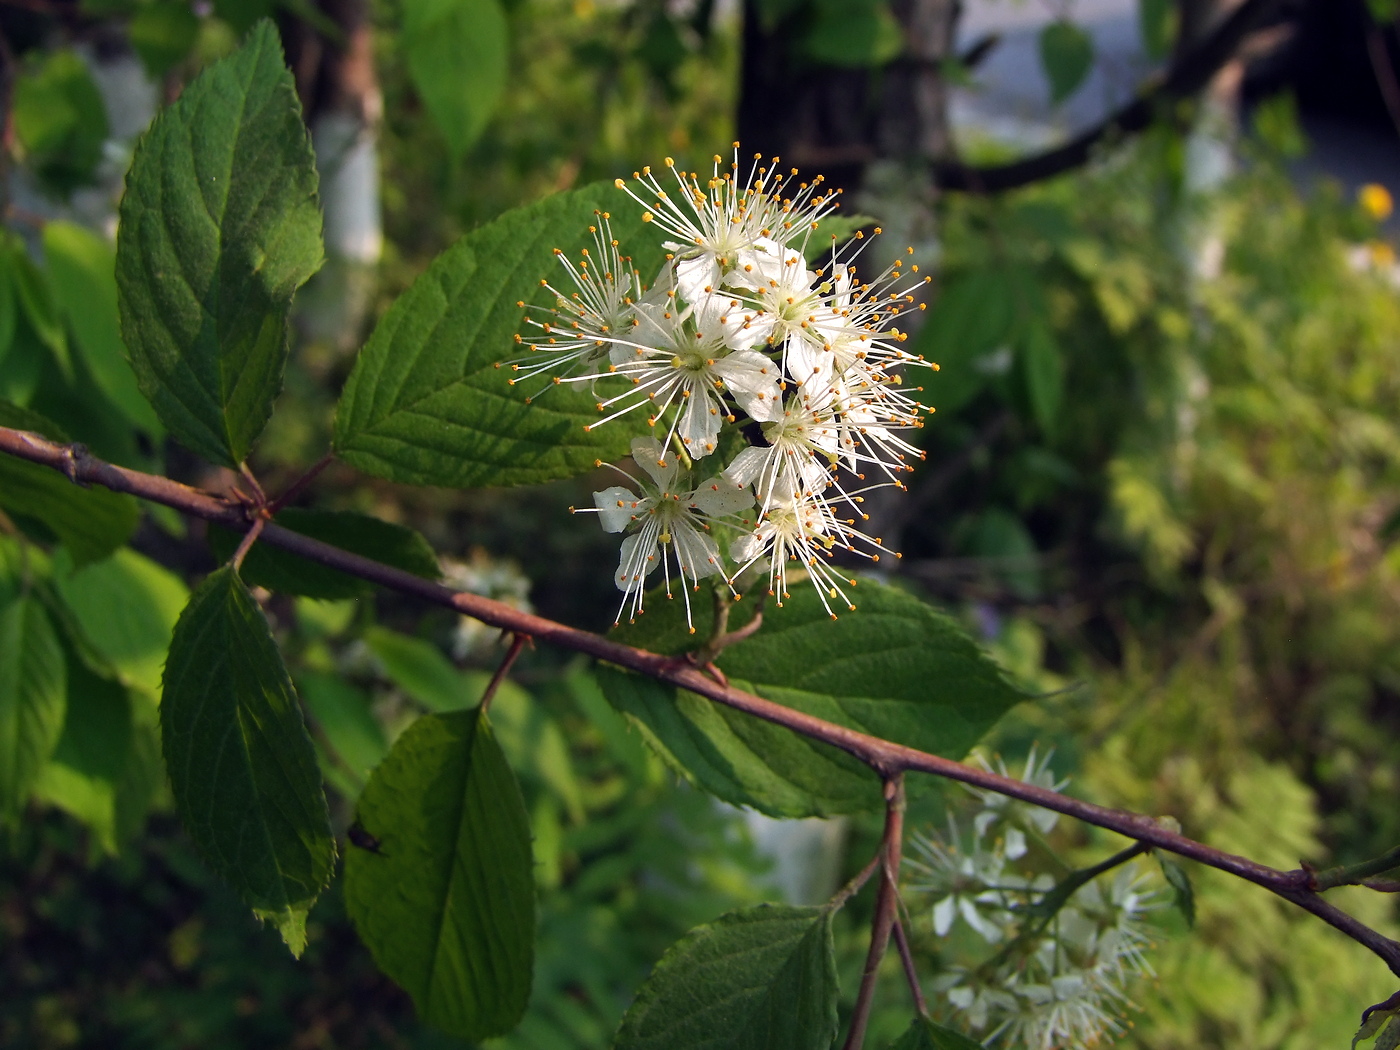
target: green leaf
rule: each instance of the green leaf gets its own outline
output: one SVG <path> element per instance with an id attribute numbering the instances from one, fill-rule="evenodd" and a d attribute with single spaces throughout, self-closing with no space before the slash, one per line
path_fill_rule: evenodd
<path id="1" fill-rule="evenodd" d="M 53 469 L 0 454 L 0 507 L 20 519 L 37 521 L 68 549 L 76 563 L 81 564 L 102 559 L 125 543 L 139 523 L 139 507 L 133 497 L 98 487 L 81 488 Z M 0 400 L 0 425 L 38 433 L 55 441 L 65 441 L 66 437 L 56 425 L 39 415 Z"/>
<path id="2" fill-rule="evenodd" d="M 890 1046 L 889 1050 L 985 1050 L 981 1044 L 956 1031 L 940 1026 L 925 1018 L 916 1018 L 902 1036 Z"/>
<path id="3" fill-rule="evenodd" d="M 505 14 L 498 0 L 404 0 L 404 25 L 401 43 L 411 79 L 431 117 L 447 141 L 454 162 L 459 162 L 469 147 L 476 141 L 494 112 L 506 86 L 509 39 Z"/>
<path id="4" fill-rule="evenodd" d="M 1178 8 L 1174 0 L 1139 0 L 1139 26 L 1144 49 L 1152 60 L 1162 60 L 1169 55 L 1176 36 L 1178 25 Z M 1397 0 L 1379 0 L 1385 3 L 1395 4 Z"/>
<path id="5" fill-rule="evenodd" d="M 423 1020 L 451 1034 L 476 1040 L 508 1032 L 523 1015 L 531 986 L 535 918 L 529 821 L 520 789 L 482 711 L 475 710 L 420 717 L 398 740 L 388 758 L 376 769 L 358 802 L 358 823 L 381 843 L 378 851 L 351 849 L 345 861 L 345 897 L 352 921 L 381 969 L 410 993 Z"/>
<path id="6" fill-rule="evenodd" d="M 233 885 L 258 917 L 272 921 L 295 956 L 305 947 L 305 916 L 331 878 L 335 852 L 320 775 L 293 688 L 263 614 L 231 567 L 214 572 L 193 595 L 174 632 L 165 670 L 160 714 L 164 755 L 175 800 L 186 829 L 212 867 Z"/>
<path id="7" fill-rule="evenodd" d="M 321 265 L 321 223 L 314 158 L 290 74 L 284 66 L 276 30 L 262 21 L 237 52 L 207 68 L 152 125 L 135 152 L 122 201 L 116 271 L 123 336 L 142 391 L 170 432 L 197 454 L 233 468 L 243 461 L 266 423 L 281 383 L 288 347 L 287 316 L 293 293 Z"/>
<path id="8" fill-rule="evenodd" d="M 13 822 L 21 810 L 39 774 L 55 750 L 63 730 L 67 682 L 64 657 L 58 637 L 41 605 L 34 597 L 21 597 L 0 610 L 0 825 Z"/>
<path id="9" fill-rule="evenodd" d="M 1026 325 L 1022 334 L 1021 349 L 1030 404 L 1037 424 L 1043 432 L 1053 435 L 1063 401 L 1065 384 L 1065 364 L 1061 349 L 1048 325 L 1038 320 Z"/>
<path id="10" fill-rule="evenodd" d="M 552 386 L 529 405 L 524 396 L 535 391 L 509 386 L 510 369 L 495 367 L 519 349 L 512 340 L 523 324 L 519 301 L 549 302 L 538 282 L 556 276 L 555 245 L 572 257 L 593 241 L 587 229 L 597 210 L 613 212 L 613 233 L 645 276 L 661 263 L 656 231 L 641 221 L 639 207 L 613 186 L 592 185 L 515 210 L 468 234 L 443 253 L 382 318 L 356 363 L 337 410 L 335 444 L 339 457 L 358 469 L 401 482 L 454 487 L 533 484 L 592 470 L 597 459 L 611 460 L 626 455 L 631 435 L 625 426 L 604 426 L 585 432 L 584 426 L 597 420 L 596 399 L 573 385 Z"/>
<path id="11" fill-rule="evenodd" d="M 476 704 L 481 693 L 472 691 L 467 681 L 437 647 L 428 642 L 375 626 L 365 631 L 364 640 L 381 664 L 390 680 L 416 701 L 431 710 L 439 712 L 455 711 Z"/>
<path id="12" fill-rule="evenodd" d="M 64 50 L 51 52 L 41 64 L 20 76 L 14 84 L 12 117 L 14 130 L 39 178 L 64 195 L 91 181 L 102 156 L 103 145 L 109 130 L 103 99 L 83 60 L 74 51 Z"/>
<path id="13" fill-rule="evenodd" d="M 152 409 L 141 394 L 121 339 L 115 276 L 115 250 L 106 240 L 77 224 L 56 220 L 45 224 L 43 232 L 44 253 L 52 277 L 56 301 L 75 337 L 75 342 L 98 387 L 132 422 L 156 438 L 165 433 Z"/>
<path id="14" fill-rule="evenodd" d="M 1016 310 L 1011 282 L 1005 274 L 996 270 L 982 269 L 961 274 L 946 283 L 918 335 L 913 351 L 940 365 L 940 371 L 926 382 L 940 414 L 950 414 L 971 400 L 981 389 L 988 378 L 1006 369 L 999 362 L 999 355 L 1006 345 Z"/>
<path id="15" fill-rule="evenodd" d="M 1000 577 L 1017 596 L 1025 600 L 1034 600 L 1041 592 L 1041 576 L 1036 545 L 1033 537 L 1020 518 L 1006 509 L 993 506 L 969 521 L 970 529 L 964 547 L 970 555 L 988 560 L 988 574 Z"/>
<path id="16" fill-rule="evenodd" d="M 1354 1050 L 1359 1042 L 1373 1037 L 1377 1038 L 1372 1050 L 1393 1050 L 1400 1045 L 1400 1007 L 1386 1009 L 1371 1007 L 1363 1013 L 1363 1022 L 1352 1041 L 1350 1050 Z"/>
<path id="17" fill-rule="evenodd" d="M 358 781 L 363 782 L 370 772 L 384 757 L 388 750 L 383 731 L 371 712 L 369 698 L 362 692 L 335 676 L 313 672 L 298 674 L 297 682 L 301 695 L 330 747 Z"/>
<path id="18" fill-rule="evenodd" d="M 13 267 L 12 259 L 15 252 L 21 249 L 4 238 L 0 238 L 0 365 L 3 363 L 14 339 L 19 307 L 15 285 L 11 271 Z"/>
<path id="19" fill-rule="evenodd" d="M 440 573 L 436 555 L 423 536 L 409 528 L 357 513 L 308 510 L 290 508 L 278 514 L 275 522 L 290 530 L 429 579 L 439 579 Z M 274 592 L 330 600 L 358 597 L 373 590 L 371 583 L 261 542 L 249 550 L 239 574 L 251 586 L 262 586 Z M 243 536 L 218 526 L 209 527 L 209 542 L 215 556 L 221 563 L 231 558 Z"/>
<path id="20" fill-rule="evenodd" d="M 635 723 L 644 739 L 671 768 L 703 790 L 735 806 L 748 806 L 773 817 L 798 818 L 874 810 L 881 804 L 880 783 L 863 765 L 841 752 L 684 691 L 668 688 L 647 677 L 600 666 L 596 672 L 598 684 L 615 707 Z M 782 701 L 791 702 L 799 693 L 783 689 Z M 751 683 L 730 680 L 736 687 L 749 688 Z"/>
<path id="21" fill-rule="evenodd" d="M 55 571 L 55 585 L 84 639 L 116 670 L 121 681 L 154 697 L 160 694 L 162 671 L 176 624 L 189 599 L 189 592 L 181 578 L 131 549 L 120 550 L 112 557 L 76 570 L 60 559 Z M 120 608 L 120 616 L 111 612 Z"/>
<path id="22" fill-rule="evenodd" d="M 1372 18 L 1381 25 L 1386 25 L 1396 20 L 1400 15 L 1400 0 L 1366 0 L 1367 6 Z"/>
<path id="23" fill-rule="evenodd" d="M 799 41 L 799 52 L 808 58 L 825 65 L 847 68 L 869 68 L 883 66 L 899 56 L 905 47 L 904 31 L 885 3 L 843 2 L 838 4 L 819 4 L 809 28 Z"/>
<path id="24" fill-rule="evenodd" d="M 98 846 L 109 855 L 116 855 L 118 846 L 117 796 L 131 756 L 133 733 L 131 699 L 125 688 L 116 680 L 95 674 L 81 659 L 70 658 L 67 662 L 67 708 L 61 736 L 50 762 L 44 768 L 35 786 L 35 795 L 88 825 Z"/>
<path id="25" fill-rule="evenodd" d="M 1154 851 L 1163 874 L 1173 893 L 1173 904 L 1181 913 L 1189 927 L 1195 927 L 1195 906 L 1193 886 L 1185 869 L 1174 859 L 1162 851 Z"/>
<path id="26" fill-rule="evenodd" d="M 837 982 L 831 926 L 832 911 L 828 908 L 763 905 L 727 914 L 688 933 L 662 956 L 624 1017 L 614 1043 L 615 1050 L 828 1050 L 837 1034 Z"/>
<path id="27" fill-rule="evenodd" d="M 36 267 L 22 247 L 17 245 L 10 248 L 8 262 L 17 302 L 34 333 L 42 344 L 51 351 L 66 379 L 71 379 L 72 369 L 66 332 L 53 289 L 45 274 Z"/>
<path id="28" fill-rule="evenodd" d="M 127 34 L 131 45 L 152 77 L 159 79 L 191 52 L 197 39 L 199 31 L 199 20 L 187 0 L 153 0 L 139 8 L 128 24 Z"/>
<path id="29" fill-rule="evenodd" d="M 261 19 L 272 17 L 278 5 L 277 0 L 214 0 L 213 5 L 214 13 L 229 25 L 238 34 L 243 34 Z"/>
<path id="30" fill-rule="evenodd" d="M 1048 24 L 1040 34 L 1039 47 L 1042 66 L 1050 83 L 1052 104 L 1057 104 L 1065 100 L 1081 86 L 1091 69 L 1094 58 L 1094 44 L 1091 36 L 1072 22 L 1061 19 Z"/>
<path id="31" fill-rule="evenodd" d="M 753 636 L 725 650 L 716 663 L 737 686 L 843 726 L 925 751 L 953 757 L 962 757 L 1007 710 L 1025 698 L 952 619 L 900 590 L 866 579 L 854 590 L 859 611 L 831 620 L 814 589 L 803 585 L 779 608 L 766 608 L 763 627 Z M 605 671 L 597 679 L 612 702 L 642 725 L 665 760 L 684 768 L 701 786 L 732 803 L 747 805 L 774 816 L 795 817 L 865 810 L 881 804 L 877 780 L 863 765 L 839 751 L 683 691 L 661 687 L 649 679 Z M 696 605 L 696 636 L 689 635 L 683 608 L 663 601 L 655 603 L 637 623 L 611 633 L 623 643 L 666 653 L 680 653 L 709 631 L 709 609 Z"/>

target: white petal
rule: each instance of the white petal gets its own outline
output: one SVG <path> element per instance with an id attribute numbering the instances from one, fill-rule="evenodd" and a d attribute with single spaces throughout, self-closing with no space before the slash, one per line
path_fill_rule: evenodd
<path id="1" fill-rule="evenodd" d="M 1006 829 L 1005 840 L 1005 854 L 1008 859 L 1014 860 L 1026 855 L 1028 848 L 1026 838 L 1024 833 L 1020 828 L 1010 827 Z"/>
<path id="2" fill-rule="evenodd" d="M 672 540 L 677 560 L 684 574 L 694 580 L 721 572 L 720 553 L 714 540 L 687 522 L 677 522 L 672 528 Z"/>
<path id="3" fill-rule="evenodd" d="M 762 476 L 765 466 L 771 458 L 771 447 L 747 446 L 724 471 L 724 475 L 738 486 L 748 486 Z"/>
<path id="4" fill-rule="evenodd" d="M 641 500 L 629 490 L 620 486 L 615 486 L 593 493 L 595 507 L 597 508 L 602 526 L 607 533 L 620 533 L 633 521 L 635 516 L 644 511 Z"/>
<path id="5" fill-rule="evenodd" d="M 669 491 L 674 481 L 677 469 L 674 456 L 668 462 L 665 448 L 651 437 L 637 437 L 631 441 L 631 454 L 634 461 L 651 477 L 659 492 L 664 493 Z"/>
<path id="6" fill-rule="evenodd" d="M 691 506 L 712 517 L 723 517 L 740 513 L 753 507 L 754 498 L 744 483 L 737 483 L 724 476 L 716 476 L 707 480 L 697 487 L 690 502 Z"/>
<path id="7" fill-rule="evenodd" d="M 934 930 L 937 936 L 946 936 L 950 929 L 956 915 L 957 904 L 956 898 L 949 896 L 938 902 L 933 909 Z"/>
<path id="8" fill-rule="evenodd" d="M 772 530 L 761 527 L 753 532 L 745 535 L 732 542 L 729 549 L 731 559 L 740 565 L 746 565 L 762 556 L 772 536 Z"/>
<path id="9" fill-rule="evenodd" d="M 778 383 L 778 368 L 764 355 L 752 350 L 738 350 L 716 362 L 712 369 L 724 382 L 746 413 L 759 422 L 774 421 L 782 416 L 781 392 Z"/>
<path id="10" fill-rule="evenodd" d="M 676 261 L 674 267 L 676 287 L 681 297 L 690 303 L 698 303 L 720 288 L 721 280 L 720 267 L 716 255 L 709 251 L 704 251 L 689 258 L 683 258 Z"/>
<path id="11" fill-rule="evenodd" d="M 703 380 L 691 384 L 691 396 L 687 398 L 676 429 L 688 454 L 694 459 L 699 459 L 712 452 L 724 418 L 722 407 L 715 396 L 703 384 Z"/>
<path id="12" fill-rule="evenodd" d="M 658 546 L 654 531 L 645 530 L 628 536 L 622 541 L 619 565 L 615 578 L 616 586 L 626 594 L 645 586 L 645 577 L 658 566 L 657 550 Z"/>

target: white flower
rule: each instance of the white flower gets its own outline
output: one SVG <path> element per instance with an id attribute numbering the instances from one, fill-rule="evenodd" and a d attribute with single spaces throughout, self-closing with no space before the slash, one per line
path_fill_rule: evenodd
<path id="1" fill-rule="evenodd" d="M 761 425 L 767 446 L 752 445 L 741 451 L 724 473 L 738 484 L 754 486 L 761 495 L 762 510 L 767 511 L 776 492 L 791 491 L 814 496 L 826 488 L 831 479 L 828 468 L 835 465 L 840 445 L 838 428 L 829 412 L 824 416 L 812 399 L 793 394 L 783 402 L 781 414 Z"/>
<path id="2" fill-rule="evenodd" d="M 796 380 L 802 381 L 803 371 L 792 366 L 800 353 L 803 360 L 810 358 L 823 344 L 825 338 L 819 324 L 833 313 L 826 300 L 831 285 L 816 286 L 818 275 L 807 269 L 802 253 L 763 236 L 750 248 L 737 252 L 736 266 L 725 276 L 725 284 L 734 290 L 751 312 L 747 317 L 752 330 L 763 342 L 782 349 L 785 371 Z"/>
<path id="3" fill-rule="evenodd" d="M 1018 1003 L 1013 1010 L 1008 1011 L 1002 1027 L 1006 1045 L 1031 1050 L 1085 1050 L 1098 1044 L 1104 1035 L 1121 1031 L 1121 1023 L 1105 1009 L 1103 988 L 1080 974 L 1057 975 L 1042 983 L 1029 983 L 1010 986 Z"/>
<path id="4" fill-rule="evenodd" d="M 764 560 L 768 562 L 769 594 L 775 596 L 780 607 L 788 596 L 787 576 L 794 562 L 811 580 L 825 609 L 835 619 L 831 603 L 835 599 L 845 603 L 851 612 L 856 608 L 844 589 L 858 585 L 856 579 L 844 576 L 828 563 L 837 547 L 877 561 L 884 549 L 878 538 L 872 538 L 854 527 L 854 519 L 839 519 L 829 503 L 820 497 L 798 492 L 789 476 L 779 475 L 771 491 L 760 491 L 759 496 L 764 508 L 757 528 L 731 545 L 730 554 L 739 567 L 730 578 L 731 582 L 746 570 Z M 875 549 L 874 553 L 858 549 L 852 541 L 858 541 Z"/>
<path id="5" fill-rule="evenodd" d="M 595 212 L 599 222 L 589 227 L 595 241 L 595 251 L 584 250 L 577 266 L 558 248 L 554 253 L 569 274 L 575 290 L 567 294 L 553 287 L 546 279 L 540 282 L 556 296 L 554 309 L 528 308 L 546 316 L 544 320 L 527 317 L 527 322 L 543 334 L 515 337 L 516 344 L 527 345 L 539 356 L 507 363 L 515 374 L 509 380 L 510 385 L 551 370 L 555 384 L 566 381 L 577 366 L 596 370 L 584 379 L 597 379 L 596 369 L 607 361 L 615 339 L 637 326 L 636 305 L 644 293 L 641 278 L 612 235 L 609 213 Z"/>
<path id="6" fill-rule="evenodd" d="M 1058 821 L 1058 813 L 992 791 L 968 788 L 981 802 L 983 809 L 974 817 L 974 826 L 979 836 L 1004 834 L 1006 856 L 1014 861 L 1027 853 L 1026 831 L 1033 831 L 1041 835 L 1048 834 Z M 1034 744 L 1028 753 L 1021 775 L 1016 779 L 1059 793 L 1069 783 L 1069 779 L 1057 780 L 1050 766 L 1053 750 L 1039 758 Z M 979 752 L 974 758 L 982 767 L 1006 777 L 1011 776 L 1003 759 L 998 755 L 995 770 Z"/>
<path id="7" fill-rule="evenodd" d="M 746 178 L 739 180 L 736 142 L 734 158 L 727 171 L 721 171 L 722 157 L 714 155 L 712 174 L 702 182 L 699 173 L 678 171 L 670 157 L 665 162 L 677 178 L 676 195 L 672 196 L 646 168 L 634 174 L 651 200 L 637 194 L 621 178 L 615 183 L 646 209 L 643 218 L 654 223 L 671 238 L 664 246 L 677 253 L 677 282 L 683 297 L 692 303 L 719 290 L 725 276 L 736 263 L 738 252 L 753 247 L 760 238 L 769 238 L 782 245 L 807 236 L 817 222 L 836 207 L 835 193 L 821 193 L 822 177 L 793 186 L 796 169 L 785 175 L 763 166 L 757 154 Z"/>
<path id="8" fill-rule="evenodd" d="M 623 541 L 615 581 L 624 596 L 616 619 L 630 604 L 632 620 L 641 612 L 647 576 L 661 564 L 664 572 L 667 597 L 671 597 L 671 566 L 674 562 L 690 622 L 690 608 L 687 584 L 697 588 L 699 579 L 724 572 L 718 545 L 709 534 L 712 524 L 731 518 L 744 527 L 752 522 L 738 517 L 754 503 L 750 493 L 720 477 L 710 478 L 691 489 L 681 477 L 676 458 L 651 438 L 636 438 L 632 443 L 632 457 L 651 482 L 627 476 L 642 493 L 618 485 L 594 493 L 594 509 L 607 533 L 628 533 Z"/>
<path id="9" fill-rule="evenodd" d="M 1013 917 L 1009 908 L 1010 900 L 1005 892 L 1004 857 L 999 852 L 983 849 L 980 840 L 975 840 L 970 851 L 961 851 L 957 845 L 960 836 L 956 822 L 949 816 L 949 841 L 934 836 L 914 835 L 910 847 L 919 856 L 908 859 L 909 868 L 919 874 L 909 882 L 909 888 L 938 898 L 933 910 L 934 931 L 939 937 L 946 936 L 958 916 L 989 943 L 998 943 L 1007 935 Z"/>
<path id="10" fill-rule="evenodd" d="M 677 435 L 691 458 L 702 458 L 714 450 L 722 424 L 735 418 L 725 402 L 726 391 L 752 419 L 769 420 L 781 411 L 779 372 L 773 362 L 754 350 L 732 350 L 725 340 L 726 304 L 712 299 L 694 307 L 678 308 L 673 294 L 659 302 L 649 301 L 637 304 L 638 323 L 627 338 L 614 339 L 611 371 L 633 383 L 631 388 L 598 404 L 599 411 L 613 411 L 593 427 L 646 405 L 652 426 L 674 409 L 663 445 Z"/>

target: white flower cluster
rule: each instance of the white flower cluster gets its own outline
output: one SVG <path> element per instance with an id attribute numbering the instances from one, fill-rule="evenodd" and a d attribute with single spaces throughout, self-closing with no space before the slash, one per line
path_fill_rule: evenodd
<path id="1" fill-rule="evenodd" d="M 865 241 L 858 233 L 848 253 L 829 247 L 824 265 L 811 269 L 806 259 L 821 220 L 836 207 L 835 193 L 823 193 L 821 180 L 793 185 L 797 173 L 779 174 L 756 159 L 744 178 L 736 157 L 726 168 L 718 155 L 710 176 L 679 171 L 667 158 L 676 186 L 669 192 L 647 168 L 635 175 L 641 191 L 617 182 L 638 203 L 669 254 L 649 287 L 612 234 L 609 214 L 598 213 L 593 245 L 577 263 L 556 249 L 573 289 L 554 291 L 555 306 L 526 317 L 531 331 L 516 338 L 533 353 L 509 364 L 516 384 L 548 373 L 554 383 L 585 383 L 597 398 L 598 426 L 626 417 L 647 427 L 632 443 L 632 457 L 644 475 L 593 494 L 604 529 L 625 534 L 616 581 L 624 596 L 619 613 L 639 614 L 649 574 L 662 564 L 669 596 L 673 574 L 685 592 L 707 576 L 720 576 L 729 586 L 750 567 L 766 568 L 769 592 L 782 604 L 790 574 L 809 576 L 829 614 L 837 602 L 854 609 L 845 589 L 855 583 L 830 563 L 837 547 L 877 561 L 886 547 L 860 529 L 862 493 L 881 484 L 903 487 L 900 477 L 922 453 L 902 435 L 921 426 L 926 408 L 903 391 L 897 365 L 936 367 L 900 348 L 907 336 L 892 324 L 902 313 L 922 308 L 912 293 L 927 280 L 899 261 L 870 283 L 858 280 L 853 263 Z M 727 562 L 715 535 L 730 533 Z"/>
<path id="2" fill-rule="evenodd" d="M 969 843 L 951 814 L 947 835 L 914 836 L 909 867 L 914 873 L 906 888 L 933 896 L 933 928 L 939 938 L 951 935 L 959 921 L 997 951 L 985 963 L 950 966 L 932 982 L 963 1022 L 982 1040 L 1017 1050 L 1074 1050 L 1091 1047 L 1122 1030 L 1121 1014 L 1132 1008 L 1125 986 L 1135 977 L 1152 972 L 1144 954 L 1150 943 L 1143 914 L 1157 906 L 1156 893 L 1146 888 L 1150 876 L 1133 863 L 1081 885 L 1050 917 L 1036 908 L 1055 887 L 1055 878 L 1029 869 L 1029 840 L 1040 844 L 1059 818 L 1052 812 L 990 792 L 973 791 L 982 804 L 973 818 Z M 1064 787 L 1049 770 L 1049 754 L 1039 761 L 1033 748 L 1019 779 L 1058 791 Z"/>

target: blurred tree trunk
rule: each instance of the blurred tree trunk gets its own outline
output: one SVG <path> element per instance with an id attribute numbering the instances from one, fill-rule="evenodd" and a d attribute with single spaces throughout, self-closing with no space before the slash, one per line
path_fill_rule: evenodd
<path id="1" fill-rule="evenodd" d="M 329 38 L 297 18 L 284 31 L 289 62 L 295 76 L 319 162 L 327 262 L 298 297 L 298 324 L 308 336 L 349 351 L 358 345 L 363 323 L 373 299 L 376 270 L 383 244 L 379 189 L 377 139 L 383 104 L 375 69 L 369 0 L 321 0 L 319 7 L 340 31 L 336 39 Z"/>
<path id="2" fill-rule="evenodd" d="M 804 4 L 772 26 L 764 25 L 759 0 L 745 0 L 738 134 L 745 151 L 752 150 L 825 175 L 830 182 L 849 193 L 861 188 L 868 165 L 884 159 L 925 167 L 951 157 L 952 145 L 947 112 L 947 85 L 941 69 L 951 53 L 960 0 L 895 0 L 891 9 L 905 32 L 905 52 L 879 69 L 821 67 L 801 55 L 796 44 L 812 15 Z"/>

